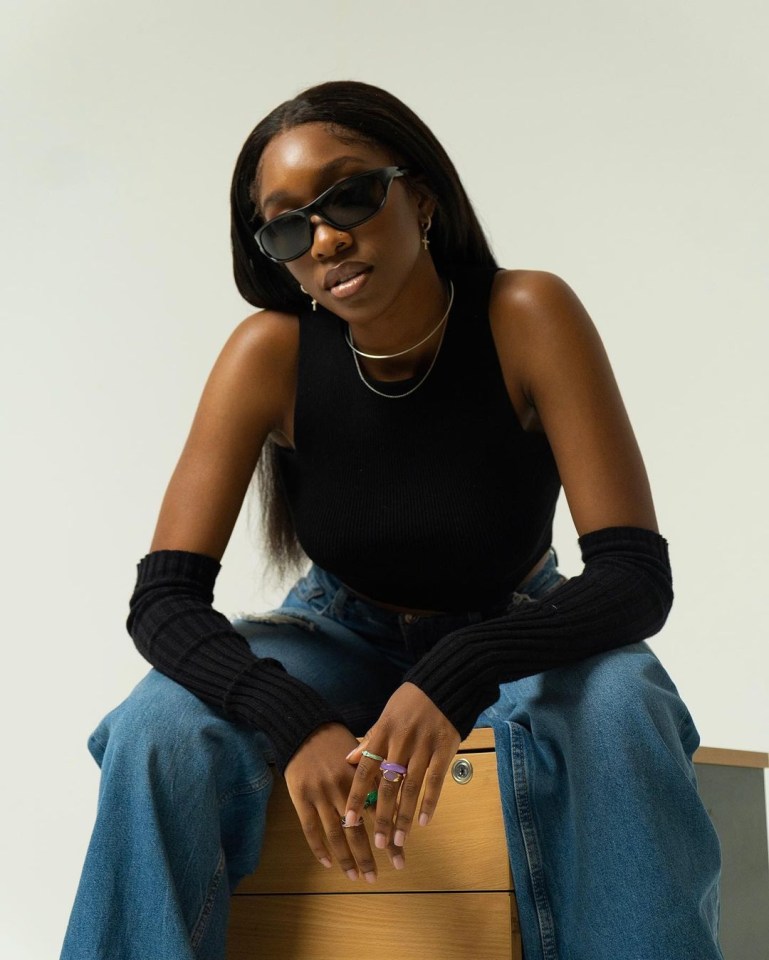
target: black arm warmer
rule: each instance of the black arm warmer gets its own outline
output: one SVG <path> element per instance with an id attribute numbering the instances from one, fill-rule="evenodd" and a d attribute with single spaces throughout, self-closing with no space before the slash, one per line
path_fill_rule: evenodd
<path id="1" fill-rule="evenodd" d="M 139 563 L 136 587 L 131 599 L 127 627 L 139 651 L 153 666 L 189 690 L 228 719 L 245 724 L 266 733 L 274 745 L 277 765 L 282 772 L 299 746 L 314 729 L 326 722 L 344 722 L 339 713 L 310 687 L 287 673 L 280 663 L 273 659 L 255 657 L 244 639 L 223 615 L 212 609 L 214 583 L 221 567 L 217 561 L 205 555 L 183 551 L 156 551 L 149 554 Z"/>
<path id="2" fill-rule="evenodd" d="M 469 733 L 480 713 L 498 699 L 500 684 L 565 665 L 614 648 L 646 639 L 661 630 L 673 601 L 672 581 L 666 541 L 656 532 L 633 527 L 613 527 L 589 533 L 579 539 L 585 570 L 540 600 L 515 606 L 504 616 L 463 628 L 442 638 L 403 678 L 421 688 L 450 720 L 463 738 Z"/>

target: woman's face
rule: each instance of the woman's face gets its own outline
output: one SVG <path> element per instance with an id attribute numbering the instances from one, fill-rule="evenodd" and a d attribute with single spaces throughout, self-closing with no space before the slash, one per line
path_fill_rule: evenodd
<path id="1" fill-rule="evenodd" d="M 387 199 L 382 209 L 365 223 L 342 231 L 323 222 L 320 216 L 313 216 L 312 246 L 302 256 L 286 263 L 285 267 L 310 296 L 347 321 L 382 313 L 396 302 L 400 294 L 418 285 L 424 271 L 433 269 L 431 259 L 421 244 L 422 224 L 434 210 L 434 204 L 429 197 L 408 186 L 404 177 L 392 180 Z M 340 180 L 370 170 L 397 164 L 397 159 L 380 147 L 360 141 L 341 141 L 325 124 L 309 123 L 284 131 L 273 138 L 263 152 L 255 183 L 255 197 L 265 221 L 306 205 Z"/>

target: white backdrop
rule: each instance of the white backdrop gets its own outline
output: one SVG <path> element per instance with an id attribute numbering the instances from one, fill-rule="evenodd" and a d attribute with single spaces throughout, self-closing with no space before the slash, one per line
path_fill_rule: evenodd
<path id="1" fill-rule="evenodd" d="M 767 543 L 767 397 L 769 86 L 765 54 L 769 7 L 761 0 L 585 0 L 569 3 L 328 0 L 326 4 L 144 0 L 0 0 L 0 251 L 2 334 L 4 670 L 2 728 L 0 955 L 20 960 L 57 956 L 93 817 L 98 779 L 84 740 L 101 715 L 123 697 L 145 669 L 123 628 L 137 560 L 147 551 L 157 511 L 210 366 L 226 337 L 250 308 L 239 299 L 230 276 L 227 197 L 231 167 L 245 135 L 263 114 L 310 83 L 349 76 L 386 86 L 423 115 L 453 156 L 504 265 L 555 270 L 576 288 L 604 336 L 646 457 L 663 532 L 671 542 L 677 601 L 668 626 L 654 644 L 692 709 L 706 745 L 769 749 L 767 625 L 762 547 Z M 216 605 L 225 612 L 267 606 L 278 594 L 262 585 L 260 556 L 242 521 L 224 561 Z M 556 541 L 567 573 L 580 570 L 573 529 L 562 511 Z"/>

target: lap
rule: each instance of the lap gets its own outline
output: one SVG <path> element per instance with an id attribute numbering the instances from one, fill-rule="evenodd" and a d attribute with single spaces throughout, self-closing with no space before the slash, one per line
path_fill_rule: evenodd
<path id="1" fill-rule="evenodd" d="M 361 735 L 374 723 L 389 697 L 402 680 L 403 667 L 388 657 L 382 647 L 331 618 L 310 610 L 299 611 L 294 608 L 281 608 L 266 614 L 233 621 L 233 626 L 247 640 L 252 651 L 257 657 L 270 657 L 280 662 L 288 672 L 313 688 L 341 712 L 354 734 Z"/>

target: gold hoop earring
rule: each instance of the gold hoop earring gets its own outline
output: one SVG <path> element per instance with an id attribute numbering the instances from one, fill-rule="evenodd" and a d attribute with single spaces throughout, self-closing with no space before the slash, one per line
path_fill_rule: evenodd
<path id="1" fill-rule="evenodd" d="M 316 312 L 317 306 L 317 301 L 306 291 L 304 287 L 300 284 L 300 291 L 311 298 L 311 303 L 313 312 Z"/>

